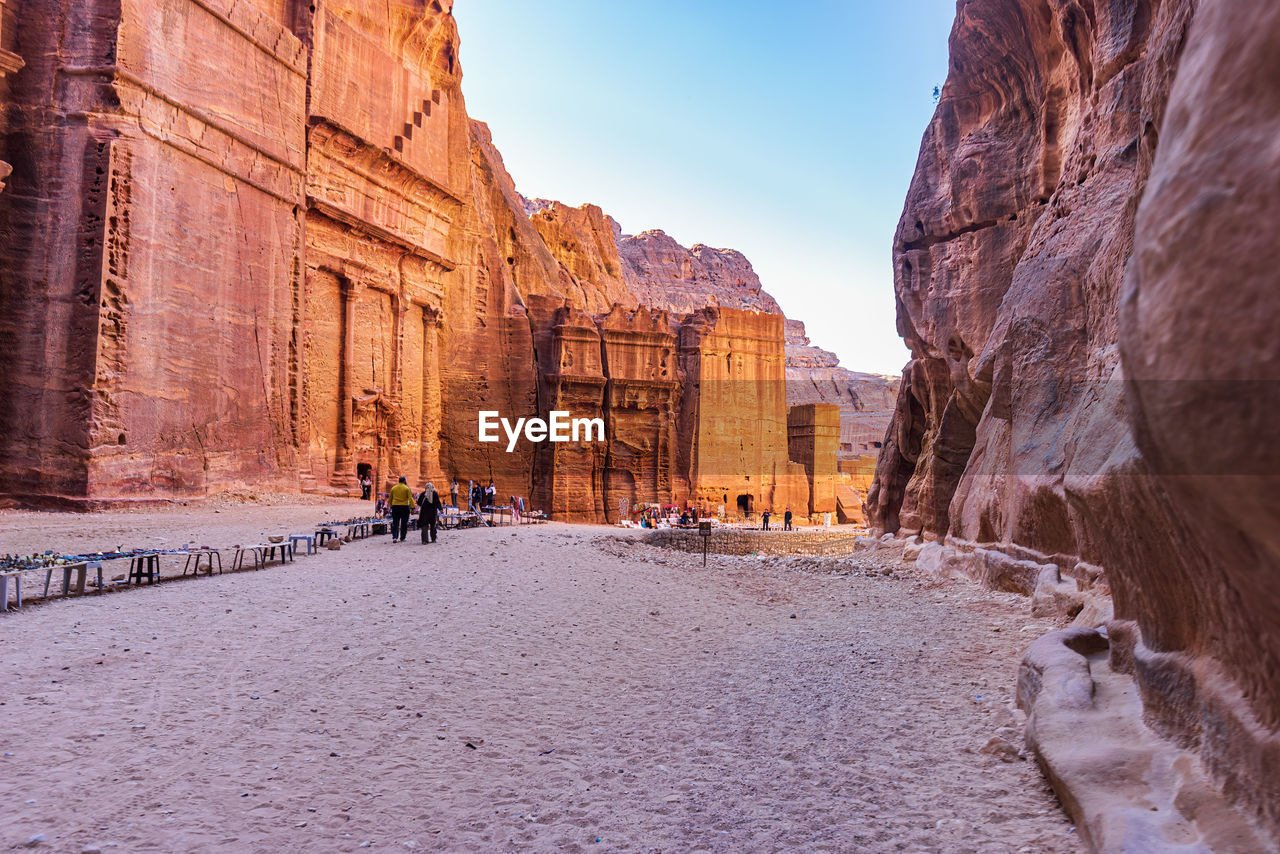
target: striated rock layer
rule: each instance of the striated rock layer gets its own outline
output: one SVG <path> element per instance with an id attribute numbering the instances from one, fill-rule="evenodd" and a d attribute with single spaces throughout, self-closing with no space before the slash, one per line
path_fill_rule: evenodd
<path id="1" fill-rule="evenodd" d="M 924 141 L 894 246 L 899 331 L 912 351 L 869 499 L 872 521 L 882 529 L 946 540 L 960 563 L 982 551 L 1055 564 L 1083 588 L 1110 589 L 1114 597 L 1113 664 L 1136 678 L 1150 725 L 1198 753 L 1225 792 L 1273 835 L 1280 834 L 1280 572 L 1280 471 L 1274 447 L 1262 440 L 1279 416 L 1280 312 L 1268 250 L 1280 212 L 1274 127 L 1280 114 L 1271 59 L 1280 44 L 1280 8 L 1261 2 L 1166 0 L 1104 5 L 1022 0 L 970 0 L 958 8 L 948 81 Z"/>

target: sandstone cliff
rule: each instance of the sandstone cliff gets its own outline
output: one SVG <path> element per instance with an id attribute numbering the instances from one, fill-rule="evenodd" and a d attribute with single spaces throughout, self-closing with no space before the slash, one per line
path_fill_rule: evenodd
<path id="1" fill-rule="evenodd" d="M 4 139 L 8 129 L 8 113 L 9 99 L 8 84 L 5 78 L 24 67 L 25 61 L 11 49 L 16 46 L 15 29 L 13 22 L 13 14 L 4 0 L 0 0 L 0 139 Z M 11 165 L 3 159 L 6 153 L 0 145 L 0 191 L 4 190 L 5 182 L 13 170 Z"/>
<path id="2" fill-rule="evenodd" d="M 587 307 L 596 312 L 608 311 L 613 305 L 637 306 L 637 297 L 625 281 L 624 268 L 614 236 L 613 223 L 596 205 L 585 205 L 575 208 L 553 200 L 532 213 L 530 218 L 552 256 L 557 260 L 568 279 L 567 285 L 598 295 L 597 299 L 587 301 Z"/>
<path id="3" fill-rule="evenodd" d="M 615 227 L 618 249 L 623 261 L 623 280 L 641 303 L 679 316 L 711 305 L 781 314 L 782 309 L 764 287 L 748 260 L 740 252 L 697 244 L 688 249 L 660 230 L 650 230 L 634 236 L 624 235 Z M 832 404 L 841 409 L 841 435 L 838 452 L 845 459 L 877 454 L 892 412 L 897 389 L 896 379 L 851 371 L 841 367 L 835 354 L 810 345 L 802 321 L 786 320 L 786 348 L 787 405 Z M 549 203 L 538 200 L 532 209 L 543 210 Z"/>
<path id="4" fill-rule="evenodd" d="M 837 453 L 839 458 L 849 460 L 877 455 L 893 412 L 898 389 L 898 378 L 852 371 L 841 366 L 835 354 L 812 345 L 807 337 L 803 322 L 790 320 L 786 321 L 787 394 L 788 406 L 812 404 L 831 404 L 840 408 L 840 435 Z"/>
<path id="5" fill-rule="evenodd" d="M 740 252 L 730 249 L 716 249 L 699 244 L 686 248 L 660 230 L 650 230 L 634 236 L 620 235 L 618 250 L 625 264 L 624 278 L 637 299 L 643 304 L 678 315 L 688 314 L 712 304 L 740 310 L 752 310 L 782 314 L 774 299 L 766 292 L 748 260 Z"/>
<path id="6" fill-rule="evenodd" d="M 0 77 L 21 67 L 11 45 L 35 58 L 0 96 L 16 192 L 0 193 L 0 342 L 12 354 L 0 403 L 0 490 L 32 503 L 82 506 L 131 498 L 194 497 L 243 487 L 348 492 L 363 473 L 384 489 L 400 474 L 414 481 L 496 480 L 502 497 L 519 495 L 567 520 L 613 521 L 635 502 L 674 503 L 705 493 L 756 507 L 777 500 L 807 501 L 807 486 L 788 462 L 781 317 L 716 311 L 691 317 L 708 302 L 696 294 L 687 312 L 642 309 L 612 221 L 596 207 L 530 202 L 519 195 L 485 126 L 466 115 L 451 3 L 388 4 L 371 0 L 171 0 L 171 27 L 156 29 L 150 0 L 10 0 L 0 4 Z M 478 439 L 477 411 L 496 410 L 514 421 L 562 408 L 607 419 L 610 441 L 576 449 L 538 447 L 522 439 L 512 453 Z M 656 274 L 659 281 L 747 295 L 731 304 L 775 309 L 740 253 L 668 244 L 666 260 L 689 270 Z M 739 430 L 732 460 L 716 461 L 714 424 Z M 759 368 L 739 365 L 730 379 L 717 360 L 761 353 Z M 236 86 L 214 85 L 228 65 L 237 69 Z"/>
<path id="7" fill-rule="evenodd" d="M 1280 220 L 1275 175 L 1276 88 L 1268 82 L 1280 36 L 1280 12 L 1273 3 L 1173 0 L 1098 5 L 1028 0 L 974 0 L 960 4 L 952 36 L 950 73 L 925 138 L 894 246 L 899 331 L 912 351 L 870 499 L 873 521 L 886 530 L 944 539 L 958 566 L 982 563 L 979 547 L 1058 566 L 1082 588 L 1114 593 L 1112 662 L 1135 673 L 1149 720 L 1161 732 L 1197 749 L 1226 792 L 1274 833 L 1280 833 L 1280 647 L 1273 628 L 1280 620 L 1277 464 L 1273 447 L 1259 439 L 1280 414 L 1274 391 L 1280 373 L 1274 276 L 1262 245 Z"/>

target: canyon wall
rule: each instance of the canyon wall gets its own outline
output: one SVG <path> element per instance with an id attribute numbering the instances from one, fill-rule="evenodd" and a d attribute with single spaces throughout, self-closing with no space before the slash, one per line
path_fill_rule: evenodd
<path id="1" fill-rule="evenodd" d="M 4 190 L 5 182 L 12 171 L 12 167 L 4 158 L 6 146 L 4 140 L 7 135 L 9 104 L 9 85 L 6 78 L 25 67 L 25 62 L 13 49 L 16 45 L 16 29 L 14 25 L 14 15 L 5 0 L 0 0 L 0 192 Z"/>
<path id="2" fill-rule="evenodd" d="M 450 16 L 422 17 L 386 4 L 319 1 L 304 18 L 300 30 L 311 56 L 307 124 L 307 199 L 305 229 L 305 285 L 295 321 L 302 332 L 300 447 L 303 453 L 300 475 L 303 488 L 347 490 L 354 473 L 368 473 L 383 491 L 402 473 L 417 483 L 442 479 L 439 438 L 443 397 L 439 369 L 445 293 L 459 264 L 452 226 L 466 204 L 468 185 L 468 121 L 462 104 L 454 27 Z"/>
<path id="3" fill-rule="evenodd" d="M 1276 289 L 1264 245 L 1280 217 L 1280 194 L 1275 189 L 1277 99 L 1271 58 L 1280 42 L 1280 12 L 1270 3 L 1173 0 L 1098 5 L 1040 0 L 974 0 L 960 5 L 952 34 L 950 73 L 925 138 L 894 246 L 899 331 L 912 351 L 868 503 L 875 526 L 943 541 L 957 567 L 999 552 L 1061 567 L 1081 588 L 1113 594 L 1115 618 L 1109 623 L 1113 664 L 1134 674 L 1153 728 L 1197 750 L 1225 792 L 1273 834 L 1280 833 L 1280 669 L 1277 519 L 1280 466 L 1264 437 L 1280 411 Z"/>
<path id="4" fill-rule="evenodd" d="M 789 458 L 788 445 L 783 315 L 711 306 L 690 314 L 679 329 L 679 359 L 685 379 L 680 417 L 678 469 L 689 472 L 694 503 L 709 510 L 724 505 L 730 514 L 751 514 L 766 509 L 807 506 L 809 497 L 805 467 Z"/>
<path id="5" fill-rule="evenodd" d="M 211 482 L 275 482 L 295 464 L 298 354 L 292 330 L 301 284 L 301 220 L 304 203 L 306 56 L 301 43 L 286 27 L 280 3 L 186 2 L 22 0 L 16 4 L 18 45 L 28 65 L 12 77 L 8 155 L 13 166 L 10 187 L 0 198 L 0 301 L 0 344 L 13 354 L 0 404 L 0 470 L 5 492 L 56 500 L 203 493 Z M 235 87 L 209 86 L 235 67 Z"/>
<path id="6" fill-rule="evenodd" d="M 801 321 L 788 319 L 785 324 L 787 395 L 788 405 L 831 404 L 840 409 L 839 459 L 876 458 L 894 409 L 899 383 L 898 378 L 852 371 L 841 366 L 836 354 L 812 345 Z"/>
<path id="7" fill-rule="evenodd" d="M 657 231 L 626 240 L 599 208 L 525 199 L 517 191 L 485 126 L 468 118 L 462 96 L 458 33 L 448 3 L 385 3 L 378 0 L 8 0 L 0 6 L 1 155 L 15 170 L 0 200 L 0 343 L 14 355 L 0 402 L 0 491 L 30 503 L 83 506 L 130 499 L 201 497 L 218 491 L 265 488 L 350 493 L 365 473 L 384 491 L 401 474 L 414 483 L 496 480 L 501 498 L 516 494 L 564 519 L 604 522 L 626 517 L 635 504 L 705 500 L 760 508 L 775 499 L 807 503 L 807 481 L 788 459 L 782 318 L 744 257 L 734 251 L 682 247 Z M 478 439 L 477 412 L 492 409 L 513 420 L 562 410 L 606 420 L 609 441 L 592 444 L 485 443 Z"/>

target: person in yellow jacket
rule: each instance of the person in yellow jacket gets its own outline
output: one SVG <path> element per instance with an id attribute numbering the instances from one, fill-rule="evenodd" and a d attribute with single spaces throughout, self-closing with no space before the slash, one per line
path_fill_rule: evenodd
<path id="1" fill-rule="evenodd" d="M 413 492 L 407 485 L 406 477 L 401 476 L 397 484 L 392 487 L 389 497 L 392 516 L 391 529 L 393 543 L 404 541 L 407 535 L 408 524 L 412 509 L 415 503 Z"/>

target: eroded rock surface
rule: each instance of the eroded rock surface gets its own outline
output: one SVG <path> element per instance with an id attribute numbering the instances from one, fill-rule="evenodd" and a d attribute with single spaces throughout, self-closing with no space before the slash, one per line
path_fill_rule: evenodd
<path id="1" fill-rule="evenodd" d="M 1081 627 L 1047 634 L 1033 643 L 1024 656 L 1019 673 L 1017 697 L 1019 705 L 1028 715 L 1024 737 L 1093 851 L 1138 854 L 1157 851 L 1185 854 L 1262 854 L 1278 848 L 1207 783 L 1208 775 L 1197 755 L 1158 737 L 1143 722 L 1143 706 L 1131 679 L 1110 666 L 1107 639 L 1095 631 Z"/>
<path id="2" fill-rule="evenodd" d="M 697 245 L 687 250 L 658 231 L 627 239 L 599 208 L 521 197 L 486 126 L 468 117 L 462 96 L 459 39 L 449 3 L 410 6 L 363 1 L 172 0 L 160 16 L 150 0 L 10 0 L 0 7 L 0 79 L 0 113 L 7 122 L 0 182 L 13 162 L 12 189 L 0 196 L 0 344 L 13 354 L 0 403 L 0 490 L 32 503 L 82 506 L 131 498 L 198 497 L 247 486 L 349 493 L 364 473 L 383 491 L 401 474 L 416 484 L 495 480 L 502 500 L 514 495 L 568 520 L 616 521 L 636 503 L 702 502 L 761 510 L 778 502 L 808 506 L 808 481 L 788 457 L 783 318 L 741 253 Z M 515 421 L 562 410 L 606 420 L 608 441 L 568 449 L 519 440 L 513 450 L 479 441 L 477 413 L 483 409 Z M 213 85 L 229 66 L 237 70 L 235 86 Z M 12 46 L 34 58 L 23 67 Z"/>
<path id="3" fill-rule="evenodd" d="M 1280 831 L 1280 643 L 1271 628 L 1280 620 L 1279 488 L 1276 448 L 1259 440 L 1280 417 L 1280 346 L 1274 333 L 1280 317 L 1267 246 L 1280 218 L 1273 139 L 1279 110 L 1271 58 L 1280 42 L 1280 12 L 1272 3 L 1175 0 L 1089 6 L 1040 0 L 975 0 L 960 6 L 952 36 L 950 74 L 924 142 L 894 246 L 899 329 L 912 351 L 868 505 L 880 529 L 946 540 L 950 562 L 976 575 L 991 569 L 990 552 L 1060 568 L 1060 581 L 1110 588 L 1116 607 L 1111 636 L 1126 638 L 1117 667 L 1132 672 L 1142 693 L 1146 718 L 1160 733 L 1194 750 L 1223 791 L 1274 836 Z"/>
<path id="4" fill-rule="evenodd" d="M 13 16 L 6 2 L 0 2 L 0 139 L 6 132 L 9 95 L 6 77 L 20 70 L 25 64 L 21 57 L 11 49 L 16 41 L 14 34 L 15 28 L 11 20 Z M 3 191 L 5 181 L 12 172 L 12 166 L 2 158 L 5 152 L 0 148 L 0 191 Z"/>
<path id="5" fill-rule="evenodd" d="M 759 277 L 743 254 L 733 249 L 718 249 L 699 244 L 686 248 L 661 230 L 649 230 L 634 236 L 620 236 L 618 248 L 625 265 L 624 274 L 632 291 L 643 304 L 678 315 L 688 314 L 711 305 L 740 310 L 750 310 L 781 314 L 781 310 L 773 297 L 763 290 Z"/>
<path id="6" fill-rule="evenodd" d="M 811 344 L 802 321 L 787 319 L 786 324 L 787 388 L 788 405 L 831 404 L 840 408 L 840 442 L 837 452 L 839 459 L 876 458 L 893 413 L 899 382 L 897 377 L 852 371 L 840 365 L 837 355 Z"/>

